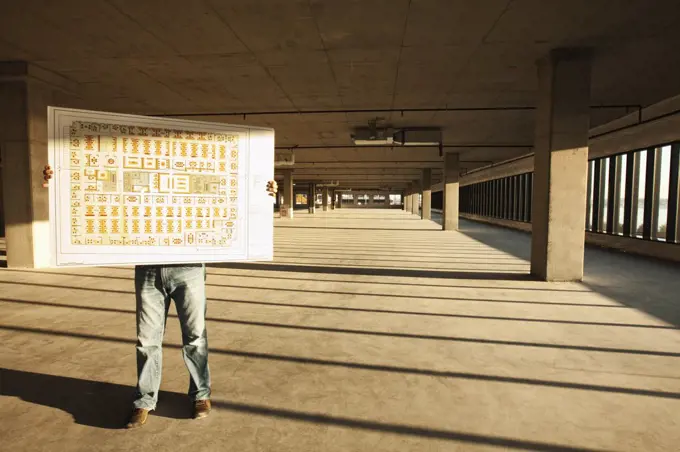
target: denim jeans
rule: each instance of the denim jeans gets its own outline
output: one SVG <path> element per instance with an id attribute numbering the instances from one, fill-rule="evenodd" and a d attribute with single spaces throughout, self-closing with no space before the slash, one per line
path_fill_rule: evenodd
<path id="1" fill-rule="evenodd" d="M 161 380 L 162 362 L 162 344 L 170 301 L 174 299 L 182 333 L 182 355 L 190 376 L 188 394 L 192 400 L 208 399 L 210 395 L 210 376 L 208 364 L 208 347 L 205 317 L 207 304 L 206 300 L 205 285 L 206 272 L 204 264 L 189 264 L 187 265 L 169 265 L 137 266 L 135 270 L 135 281 L 137 325 L 137 364 L 138 380 L 136 397 L 134 407 L 152 410 L 156 407 Z"/>

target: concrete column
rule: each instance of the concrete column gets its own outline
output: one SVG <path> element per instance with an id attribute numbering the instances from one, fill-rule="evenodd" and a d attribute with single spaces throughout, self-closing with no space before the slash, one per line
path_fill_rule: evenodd
<path id="1" fill-rule="evenodd" d="M 48 163 L 47 106 L 81 107 L 73 93 L 77 91 L 77 86 L 67 79 L 24 62 L 0 62 L 0 147 L 3 165 L 3 203 L 7 249 L 7 266 L 13 268 L 37 268 L 50 266 L 49 189 L 43 186 L 43 169 Z"/>
<path id="2" fill-rule="evenodd" d="M 417 215 L 420 213 L 420 199 L 419 199 L 421 192 L 420 182 L 414 182 L 413 186 L 412 197 L 412 204 L 411 202 L 412 211 L 411 209 L 412 214 Z"/>
<path id="3" fill-rule="evenodd" d="M 335 210 L 336 206 L 336 194 L 335 190 L 331 190 L 331 210 Z"/>
<path id="4" fill-rule="evenodd" d="M 443 202 L 443 230 L 450 231 L 454 231 L 458 229 L 459 225 L 459 187 L 460 161 L 458 153 L 447 153 L 444 157 L 444 173 Z"/>
<path id="5" fill-rule="evenodd" d="M 405 193 L 404 203 L 405 207 L 405 211 L 410 214 L 412 211 L 412 186 L 410 183 Z"/>
<path id="6" fill-rule="evenodd" d="M 431 220 L 431 203 L 432 187 L 431 189 L 432 181 L 432 170 L 429 168 L 423 170 L 422 183 L 421 182 L 423 196 L 422 201 L 422 207 L 421 218 L 425 220 Z"/>
<path id="7" fill-rule="evenodd" d="M 0 237 L 5 237 L 5 223 L 4 212 L 3 199 L 4 201 L 2 176 L 3 170 L 2 164 L 2 160 L 0 157 Z"/>
<path id="8" fill-rule="evenodd" d="M 538 62 L 538 96 L 535 141 L 535 167 L 532 215 L 533 230 L 532 239 L 531 274 L 547 281 L 580 281 L 583 275 L 587 174 L 589 115 L 591 76 L 591 59 L 588 51 L 566 49 L 553 51 L 550 55 Z"/>
<path id="9" fill-rule="evenodd" d="M 322 192 L 322 201 L 323 211 L 328 211 L 328 204 L 329 206 L 328 200 L 329 192 L 328 187 L 323 187 Z"/>
<path id="10" fill-rule="evenodd" d="M 308 200 L 308 210 L 310 214 L 314 214 L 315 212 L 315 204 L 316 186 L 314 183 L 310 183 L 309 185 Z"/>
<path id="11" fill-rule="evenodd" d="M 294 186 L 293 169 L 288 169 L 283 171 L 284 177 L 283 196 L 283 200 L 280 206 L 280 214 L 282 218 L 288 218 L 292 219 L 294 215 Z"/>

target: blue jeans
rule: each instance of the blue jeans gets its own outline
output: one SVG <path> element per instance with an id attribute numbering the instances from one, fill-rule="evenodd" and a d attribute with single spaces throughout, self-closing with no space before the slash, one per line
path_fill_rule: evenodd
<path id="1" fill-rule="evenodd" d="M 188 395 L 193 400 L 210 399 L 210 376 L 208 364 L 208 348 L 206 324 L 205 319 L 207 306 L 205 288 L 206 271 L 204 264 L 188 264 L 186 265 L 170 265 L 136 266 L 135 271 L 135 281 L 137 325 L 137 364 L 138 380 L 136 397 L 134 407 L 152 410 L 156 407 L 161 380 L 162 362 L 162 344 L 170 301 L 174 300 L 180 323 L 182 334 L 182 354 L 190 376 Z"/>

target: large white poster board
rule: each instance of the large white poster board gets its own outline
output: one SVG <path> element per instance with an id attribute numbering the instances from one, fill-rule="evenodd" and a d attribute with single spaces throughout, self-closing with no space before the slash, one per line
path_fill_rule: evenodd
<path id="1" fill-rule="evenodd" d="M 54 178 L 50 184 L 50 216 L 52 264 L 56 266 L 81 266 L 123 264 L 152 264 L 271 260 L 273 256 L 273 198 L 266 193 L 267 182 L 274 179 L 274 131 L 270 129 L 49 107 L 48 111 L 49 161 L 54 170 Z"/>

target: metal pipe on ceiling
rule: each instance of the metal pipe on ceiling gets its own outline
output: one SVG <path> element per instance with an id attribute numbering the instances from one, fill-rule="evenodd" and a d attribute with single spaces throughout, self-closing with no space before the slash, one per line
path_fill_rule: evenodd
<path id="1" fill-rule="evenodd" d="M 298 145 L 292 146 L 276 146 L 275 149 L 284 150 L 324 149 L 388 149 L 397 148 L 401 149 L 416 148 L 438 148 L 441 146 L 437 144 L 433 145 L 406 146 L 398 145 L 375 145 L 371 146 L 359 145 L 316 145 L 302 146 Z M 445 144 L 440 147 L 445 148 L 455 149 L 471 148 L 507 149 L 528 148 L 533 148 L 533 145 L 523 144 L 480 144 Z"/>
<path id="2" fill-rule="evenodd" d="M 149 116 L 162 117 L 189 117 L 212 116 L 242 116 L 244 120 L 249 116 L 274 115 L 301 115 L 324 114 L 370 113 L 407 113 L 430 112 L 484 112 L 507 111 L 532 111 L 537 108 L 534 106 L 501 106 L 499 107 L 434 107 L 412 108 L 337 109 L 307 110 L 260 111 L 244 112 L 214 112 L 192 113 L 168 113 L 154 114 Z M 604 104 L 591 106 L 590 109 L 642 109 L 642 105 L 630 104 L 614 104 L 610 105 Z"/>
<path id="3" fill-rule="evenodd" d="M 330 164 L 338 164 L 340 165 L 345 164 L 362 163 L 360 164 L 369 163 L 392 163 L 396 164 L 401 163 L 405 164 L 410 163 L 433 163 L 440 164 L 441 160 L 431 161 L 391 161 L 375 160 L 373 161 L 311 161 L 297 162 L 301 165 Z M 340 168 L 336 169 L 332 168 L 317 168 L 306 166 L 308 167 L 300 167 L 296 169 L 332 170 L 335 171 L 340 170 L 344 170 L 344 168 Z M 492 162 L 487 160 L 460 160 L 460 163 L 481 163 Z M 279 168 L 282 172 L 286 168 Z M 364 169 L 373 169 L 371 168 L 361 168 Z M 384 168 L 376 168 L 380 170 Z"/>

